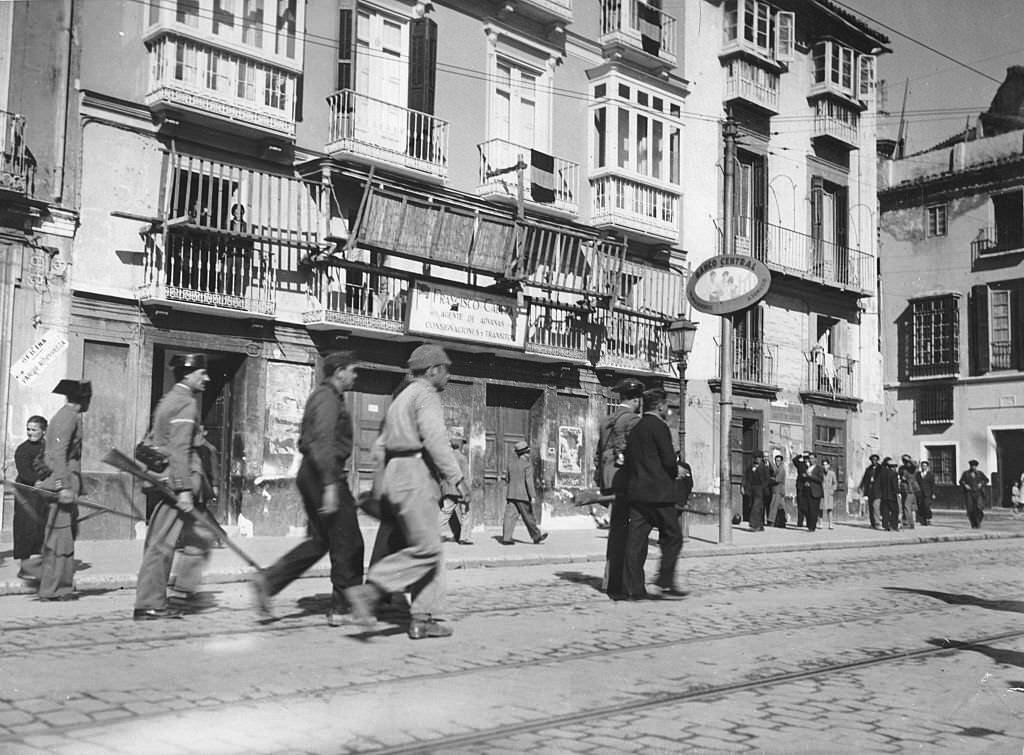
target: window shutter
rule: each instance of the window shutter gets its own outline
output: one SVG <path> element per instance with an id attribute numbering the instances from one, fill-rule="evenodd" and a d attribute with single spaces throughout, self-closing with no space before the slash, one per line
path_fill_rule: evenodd
<path id="1" fill-rule="evenodd" d="M 873 55 L 862 54 L 858 56 L 857 81 L 857 95 L 859 99 L 868 100 L 874 97 L 876 85 L 876 57 Z"/>
<path id="2" fill-rule="evenodd" d="M 972 286 L 970 301 L 970 338 L 969 349 L 971 364 L 971 374 L 976 375 L 985 374 L 989 369 L 988 289 L 985 284 Z"/>
<path id="3" fill-rule="evenodd" d="M 1011 318 L 1011 342 L 1012 364 L 1018 371 L 1024 371 L 1024 282 L 1020 282 L 1012 291 L 1010 308 Z"/>
<path id="4" fill-rule="evenodd" d="M 767 192 L 768 188 L 766 157 L 760 156 L 754 159 L 752 164 L 751 209 L 753 224 L 751 231 L 752 252 L 756 258 L 764 262 L 766 255 Z"/>
<path id="5" fill-rule="evenodd" d="M 824 182 L 822 176 L 812 176 L 811 181 L 811 193 L 810 197 L 811 209 L 811 235 L 814 240 L 818 242 L 822 241 L 823 235 L 823 200 Z"/>
<path id="6" fill-rule="evenodd" d="M 436 79 L 437 37 L 437 24 L 431 19 L 424 17 L 413 20 L 410 24 L 410 43 L 409 51 L 410 64 L 409 75 L 408 108 L 432 115 L 434 110 Z"/>
<path id="7" fill-rule="evenodd" d="M 355 73 L 357 38 L 356 33 L 357 11 L 357 0 L 339 0 L 339 8 L 338 59 L 337 68 L 337 90 L 355 89 Z"/>
<path id="8" fill-rule="evenodd" d="M 836 236 L 835 241 L 838 248 L 837 253 L 845 253 L 848 242 L 849 199 L 848 201 L 849 191 L 847 187 L 841 187 L 836 190 L 835 199 L 835 214 Z"/>
<path id="9" fill-rule="evenodd" d="M 781 62 L 791 62 L 794 58 L 795 36 L 795 14 L 791 12 L 779 11 L 776 15 L 775 59 Z"/>

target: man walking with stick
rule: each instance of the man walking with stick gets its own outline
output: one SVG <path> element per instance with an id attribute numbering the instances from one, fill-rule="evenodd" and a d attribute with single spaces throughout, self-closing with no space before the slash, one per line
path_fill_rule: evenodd
<path id="1" fill-rule="evenodd" d="M 176 383 L 155 408 L 149 440 L 151 445 L 167 457 L 167 484 L 175 498 L 163 497 L 156 505 L 149 521 L 144 553 L 137 581 L 135 609 L 132 617 L 137 620 L 180 619 L 182 615 L 180 610 L 168 607 L 167 587 L 175 550 L 180 538 L 184 557 L 179 560 L 176 582 L 199 584 L 198 574 L 206 560 L 215 537 L 193 514 L 201 485 L 201 461 L 196 451 L 203 443 L 198 395 L 204 391 L 210 379 L 207 373 L 205 356 L 200 353 L 173 356 L 171 363 Z"/>

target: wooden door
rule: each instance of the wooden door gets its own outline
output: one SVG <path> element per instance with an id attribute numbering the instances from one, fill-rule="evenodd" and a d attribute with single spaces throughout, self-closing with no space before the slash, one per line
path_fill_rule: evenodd
<path id="1" fill-rule="evenodd" d="M 510 474 L 517 462 L 517 456 L 514 450 L 515 444 L 520 441 L 531 442 L 530 412 L 540 397 L 540 392 L 501 386 L 488 386 L 485 416 L 486 436 L 483 476 L 484 492 L 483 521 L 489 525 L 501 524 Z"/>
<path id="2" fill-rule="evenodd" d="M 389 372 L 360 371 L 354 390 L 347 395 L 346 399 L 353 423 L 353 449 L 350 461 L 350 486 L 354 494 L 371 488 L 374 469 L 372 451 L 392 399 L 393 392 L 401 379 L 401 375 Z"/>

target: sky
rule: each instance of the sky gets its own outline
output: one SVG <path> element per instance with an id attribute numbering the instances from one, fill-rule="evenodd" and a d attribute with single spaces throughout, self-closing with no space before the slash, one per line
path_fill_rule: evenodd
<path id="1" fill-rule="evenodd" d="M 923 150 L 962 130 L 969 114 L 972 125 L 976 123 L 978 114 L 986 110 L 1009 65 L 1024 65 L 1024 0 L 832 0 L 855 13 L 889 38 L 892 53 L 880 57 L 878 78 L 884 81 L 884 99 L 879 106 L 892 115 L 881 117 L 879 124 L 880 136 L 896 137 L 903 100 L 905 83 L 909 78 L 909 93 L 907 97 L 907 154 Z M 945 58 L 915 43 L 912 37 L 949 56 Z M 971 71 L 948 58 L 967 64 L 981 73 Z"/>

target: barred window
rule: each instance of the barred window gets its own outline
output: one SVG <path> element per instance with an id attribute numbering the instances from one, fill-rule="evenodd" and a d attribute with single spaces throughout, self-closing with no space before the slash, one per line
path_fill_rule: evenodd
<path id="1" fill-rule="evenodd" d="M 915 400 L 915 415 L 918 425 L 925 425 L 948 424 L 953 422 L 954 416 L 953 385 L 922 388 Z"/>
<path id="2" fill-rule="evenodd" d="M 958 375 L 959 367 L 959 317 L 958 298 L 955 293 L 942 296 L 915 300 L 910 303 L 910 329 L 907 353 L 908 357 L 907 374 L 912 378 Z"/>
<path id="3" fill-rule="evenodd" d="M 936 445 L 934 446 L 926 446 L 927 457 L 935 477 L 935 484 L 940 485 L 954 485 L 957 479 L 956 470 L 956 448 L 952 445 Z"/>

